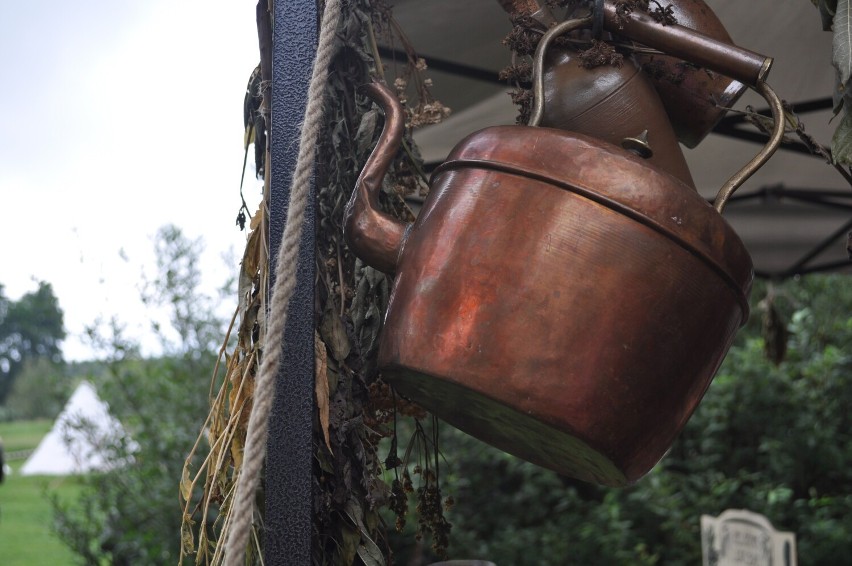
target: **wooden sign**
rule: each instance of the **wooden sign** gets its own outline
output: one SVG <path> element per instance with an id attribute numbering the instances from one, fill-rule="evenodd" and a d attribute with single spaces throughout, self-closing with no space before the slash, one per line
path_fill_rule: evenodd
<path id="1" fill-rule="evenodd" d="M 727 510 L 717 517 L 702 515 L 701 521 L 703 566 L 797 566 L 795 533 L 777 531 L 765 516 L 745 510 Z"/>

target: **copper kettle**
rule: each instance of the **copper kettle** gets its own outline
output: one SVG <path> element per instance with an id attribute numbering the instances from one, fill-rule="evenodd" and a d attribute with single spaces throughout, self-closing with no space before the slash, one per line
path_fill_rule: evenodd
<path id="1" fill-rule="evenodd" d="M 386 111 L 384 130 L 357 183 L 345 213 L 345 235 L 352 250 L 373 267 L 396 275 L 379 347 L 379 368 L 400 394 L 410 397 L 449 423 L 505 451 L 570 476 L 611 486 L 627 485 L 645 474 L 664 454 L 701 399 L 739 327 L 746 320 L 753 267 L 744 245 L 719 213 L 735 188 L 771 155 L 784 133 L 781 119 L 770 144 L 721 190 L 714 208 L 683 182 L 625 149 L 587 135 L 537 126 L 500 126 L 479 131 L 462 140 L 433 175 L 430 193 L 414 225 L 406 225 L 378 210 L 378 196 L 384 176 L 399 146 L 404 121 L 401 107 L 389 89 L 376 83 L 362 88 Z M 778 114 L 781 103 L 760 77 L 751 80 Z M 540 81 L 536 83 L 537 107 L 544 103 Z M 722 67 L 736 57 L 722 58 L 714 64 Z"/>

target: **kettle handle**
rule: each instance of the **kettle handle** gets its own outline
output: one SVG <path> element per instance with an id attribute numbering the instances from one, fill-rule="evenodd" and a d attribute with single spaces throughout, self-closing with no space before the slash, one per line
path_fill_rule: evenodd
<path id="1" fill-rule="evenodd" d="M 721 214 L 727 202 L 734 192 L 772 156 L 782 142 L 785 130 L 785 116 L 782 102 L 778 96 L 769 86 L 766 82 L 761 81 L 754 88 L 769 104 L 774 124 L 770 139 L 760 152 L 740 170 L 736 173 L 720 188 L 712 206 Z"/>
<path id="2" fill-rule="evenodd" d="M 769 104 L 774 122 L 774 127 L 769 140 L 762 150 L 724 184 L 717 194 L 713 206 L 720 214 L 733 193 L 771 157 L 780 145 L 784 135 L 785 121 L 782 102 L 764 80 L 773 59 L 712 39 L 700 33 L 675 24 L 661 25 L 635 12 L 619 19 L 615 18 L 612 6 L 607 2 L 603 27 L 631 39 L 641 40 L 651 47 L 671 48 L 672 54 L 694 63 L 705 66 L 743 82 L 758 92 Z M 544 84 L 543 69 L 546 52 L 553 39 L 565 33 L 590 26 L 593 21 L 593 15 L 581 18 L 567 20 L 550 28 L 541 38 L 536 50 L 533 63 L 533 81 L 534 103 L 529 125 L 538 126 L 544 113 Z"/>
<path id="3" fill-rule="evenodd" d="M 400 146 L 404 127 L 404 110 L 390 89 L 377 81 L 358 87 L 358 91 L 366 95 L 380 106 L 385 114 L 385 121 L 381 135 L 356 182 L 354 190 L 344 212 L 343 227 L 344 237 L 351 250 L 367 264 L 385 273 L 395 273 L 398 258 L 408 232 L 409 225 L 381 211 L 379 204 L 379 196 L 384 178 Z"/>

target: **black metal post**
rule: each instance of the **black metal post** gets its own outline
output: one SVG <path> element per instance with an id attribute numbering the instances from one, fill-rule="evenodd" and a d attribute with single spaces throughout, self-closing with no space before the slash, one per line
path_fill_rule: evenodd
<path id="1" fill-rule="evenodd" d="M 314 325 L 313 318 L 315 255 L 315 190 L 312 180 L 297 269 L 298 284 L 289 306 L 281 369 L 278 377 L 277 392 L 270 419 L 265 484 L 265 506 L 264 561 L 267 566 L 286 566 L 311 563 L 311 512 L 312 420 L 314 401 Z M 285 222 L 293 173 L 297 158 L 300 129 L 307 101 L 307 93 L 317 42 L 317 9 L 315 0 L 274 0 L 272 97 L 271 112 L 270 274 L 275 272 L 275 261 Z"/>

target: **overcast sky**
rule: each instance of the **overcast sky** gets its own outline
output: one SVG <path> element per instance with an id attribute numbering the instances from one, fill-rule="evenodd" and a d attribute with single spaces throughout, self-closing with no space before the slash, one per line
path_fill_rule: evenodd
<path id="1" fill-rule="evenodd" d="M 78 2 L 48 0 L 40 2 L 1 2 L 0 7 L 0 187 L 3 217 L 0 226 L 0 279 L 6 296 L 15 299 L 37 287 L 36 280 L 51 282 L 59 299 L 69 336 L 63 347 L 67 359 L 86 359 L 92 353 L 80 339 L 84 327 L 100 317 L 119 316 L 135 333 L 143 333 L 149 317 L 138 300 L 142 269 L 152 269 L 152 238 L 160 226 L 174 222 L 190 237 L 202 237 L 207 245 L 204 260 L 205 282 L 210 290 L 222 284 L 230 272 L 220 256 L 229 250 L 239 257 L 246 237 L 233 225 L 239 206 L 239 177 L 242 164 L 242 104 L 246 82 L 258 59 L 254 2 L 215 2 L 196 0 L 92 1 Z M 257 206 L 258 185 L 250 182 L 246 191 L 251 206 Z M 247 181 L 254 179 L 251 162 Z"/>

